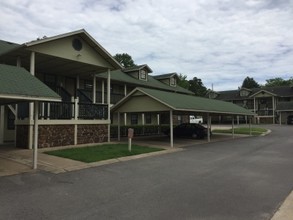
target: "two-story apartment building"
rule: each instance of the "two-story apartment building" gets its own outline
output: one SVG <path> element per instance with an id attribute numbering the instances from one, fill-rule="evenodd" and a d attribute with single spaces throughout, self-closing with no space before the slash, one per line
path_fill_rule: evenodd
<path id="1" fill-rule="evenodd" d="M 22 44 L 18 44 L 0 40 L 0 63 L 9 66 L 24 69 L 43 82 L 62 98 L 62 102 L 38 102 L 38 130 L 38 147 L 49 147 L 103 142 L 110 139 L 110 125 L 118 121 L 110 114 L 110 108 L 129 93 L 136 87 L 144 87 L 185 94 L 193 93 L 176 85 L 177 74 L 169 74 L 161 80 L 151 76 L 152 70 L 146 65 L 141 65 L 130 68 L 124 68 L 91 36 L 84 29 L 51 37 L 46 37 Z M 17 104 L 1 106 L 0 135 L 3 141 L 15 142 L 17 147 L 29 148 L 33 146 L 34 103 L 24 102 Z M 123 120 L 128 125 L 142 120 L 143 115 L 133 114 L 125 114 Z M 158 117 L 158 115 L 145 116 L 147 122 L 158 123 L 148 117 Z"/>
<path id="2" fill-rule="evenodd" d="M 293 86 L 283 86 L 279 87 L 268 87 L 248 89 L 246 88 L 240 88 L 237 90 L 221 91 L 217 92 L 215 91 L 210 91 L 206 94 L 208 98 L 232 102 L 238 105 L 250 110 L 256 114 L 254 118 L 254 123 L 275 123 L 286 124 L 288 115 L 293 115 L 292 103 L 293 103 Z M 227 117 L 222 117 L 218 118 L 214 118 L 215 121 L 223 122 L 231 120 Z M 239 120 L 245 121 L 245 118 L 241 117 Z"/>

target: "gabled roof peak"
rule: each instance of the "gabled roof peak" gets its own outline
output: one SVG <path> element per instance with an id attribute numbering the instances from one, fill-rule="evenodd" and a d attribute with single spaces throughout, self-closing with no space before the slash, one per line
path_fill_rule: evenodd
<path id="1" fill-rule="evenodd" d="M 137 71 L 142 69 L 145 68 L 147 69 L 149 73 L 152 73 L 153 72 L 151 68 L 146 64 L 142 64 L 140 65 L 136 65 L 132 67 L 128 67 L 123 69 L 123 72 L 128 72 Z"/>

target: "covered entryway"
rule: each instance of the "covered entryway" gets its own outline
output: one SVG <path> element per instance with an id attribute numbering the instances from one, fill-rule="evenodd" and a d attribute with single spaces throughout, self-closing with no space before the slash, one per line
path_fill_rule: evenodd
<path id="1" fill-rule="evenodd" d="M 32 125 L 33 126 L 34 136 L 33 141 L 34 145 L 33 158 L 33 168 L 36 169 L 37 167 L 37 160 L 38 138 L 38 101 L 54 101 L 56 102 L 61 101 L 61 97 L 44 84 L 39 80 L 23 68 L 1 64 L 0 65 L 0 102 L 1 110 L 3 110 L 3 106 L 23 102 L 34 102 L 34 121 Z M 0 119 L 0 139 L 3 140 L 4 131 L 3 120 L 3 116 Z"/>
<path id="2" fill-rule="evenodd" d="M 120 139 L 120 116 L 125 113 L 137 112 L 141 113 L 152 112 L 156 114 L 160 112 L 169 112 L 170 121 L 170 146 L 173 147 L 174 145 L 173 130 L 173 114 L 189 114 L 191 113 L 206 116 L 207 120 L 207 126 L 209 130 L 211 127 L 211 117 L 215 115 L 215 116 L 224 115 L 229 115 L 233 117 L 232 124 L 232 129 L 234 125 L 234 117 L 242 115 L 245 116 L 252 116 L 255 114 L 248 110 L 241 107 L 232 103 L 211 99 L 204 98 L 195 96 L 175 93 L 158 90 L 143 88 L 136 88 L 127 96 L 114 106 L 111 110 L 113 113 L 117 115 L 118 120 L 118 139 Z M 210 141 L 209 131 L 207 140 Z"/>

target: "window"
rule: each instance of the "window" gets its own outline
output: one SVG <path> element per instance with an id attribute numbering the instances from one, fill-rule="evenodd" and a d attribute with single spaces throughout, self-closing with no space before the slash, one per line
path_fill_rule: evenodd
<path id="1" fill-rule="evenodd" d="M 242 97 L 247 96 L 251 93 L 250 92 L 245 90 L 241 90 L 240 93 L 241 98 Z"/>
<path id="2" fill-rule="evenodd" d="M 145 70 L 141 70 L 140 73 L 140 78 L 144 80 L 146 80 L 146 76 L 147 78 L 146 74 L 147 75 Z"/>
<path id="3" fill-rule="evenodd" d="M 151 113 L 146 113 L 145 116 L 145 123 L 147 124 L 151 124 L 152 122 L 152 120 Z"/>
<path id="4" fill-rule="evenodd" d="M 138 114 L 131 114 L 131 125 L 139 124 L 138 123 Z"/>
<path id="5" fill-rule="evenodd" d="M 171 79 L 170 77 L 170 85 L 172 86 L 176 86 L 176 80 L 173 76 Z"/>
<path id="6" fill-rule="evenodd" d="M 213 99 L 217 97 L 217 93 L 213 92 L 210 92 L 209 94 L 209 98 Z"/>

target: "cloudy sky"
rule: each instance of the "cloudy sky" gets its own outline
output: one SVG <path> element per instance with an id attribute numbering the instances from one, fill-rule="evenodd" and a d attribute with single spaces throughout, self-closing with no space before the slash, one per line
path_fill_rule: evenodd
<path id="1" fill-rule="evenodd" d="M 19 43 L 23 43 L 44 36 L 48 37 L 83 28 L 113 55 L 117 53 L 127 53 L 131 55 L 136 64 L 148 64 L 153 70 L 154 74 L 159 74 L 173 72 L 182 73 L 190 79 L 196 77 L 201 79 L 206 87 L 211 88 L 212 84 L 215 90 L 237 89 L 246 76 L 253 77 L 257 82 L 264 84 L 266 79 L 280 77 L 287 79 L 293 76 L 293 0 L 50 0 L 0 0 L 0 39 Z"/>

